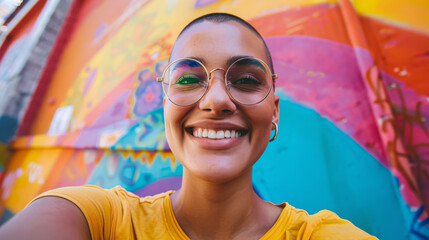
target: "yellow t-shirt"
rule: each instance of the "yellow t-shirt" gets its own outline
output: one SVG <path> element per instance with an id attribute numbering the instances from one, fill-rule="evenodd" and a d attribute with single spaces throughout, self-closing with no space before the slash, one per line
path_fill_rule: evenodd
<path id="1" fill-rule="evenodd" d="M 48 191 L 36 197 L 33 201 L 42 197 L 51 196 L 61 197 L 70 201 L 79 207 L 85 216 L 89 226 L 92 239 L 189 239 L 180 227 L 173 213 L 170 197 L 171 191 L 152 196 L 141 198 L 118 186 L 112 189 L 108 190 L 93 186 L 83 186 L 79 187 L 67 187 Z M 278 205 L 284 209 L 275 224 L 261 239 L 283 239 L 287 240 L 298 239 L 329 239 L 354 240 L 358 239 L 371 240 L 377 239 L 354 226 L 351 222 L 341 219 L 332 212 L 325 210 L 310 216 L 306 211 L 296 209 L 286 203 Z"/>

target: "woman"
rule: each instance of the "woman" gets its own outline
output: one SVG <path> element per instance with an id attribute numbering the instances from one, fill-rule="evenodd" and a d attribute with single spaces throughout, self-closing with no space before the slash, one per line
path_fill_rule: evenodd
<path id="1" fill-rule="evenodd" d="M 233 15 L 217 13 L 203 16 L 190 23 L 181 33 L 176 41 L 170 57 L 170 64 L 158 80 L 163 86 L 166 97 L 164 101 L 165 128 L 168 142 L 175 156 L 184 166 L 182 188 L 175 192 L 171 191 L 151 197 L 139 198 L 119 187 L 109 190 L 92 187 L 73 187 L 53 190 L 39 196 L 24 210 L 2 227 L 0 236 L 11 239 L 181 239 L 375 239 L 346 221 L 339 218 L 332 212 L 323 211 L 311 216 L 286 204 L 274 205 L 259 198 L 252 188 L 252 167 L 264 151 L 270 140 L 271 131 L 275 130 L 273 141 L 278 131 L 279 97 L 274 95 L 274 81 L 276 77 L 273 70 L 270 54 L 262 38 L 256 30 L 245 21 Z"/>

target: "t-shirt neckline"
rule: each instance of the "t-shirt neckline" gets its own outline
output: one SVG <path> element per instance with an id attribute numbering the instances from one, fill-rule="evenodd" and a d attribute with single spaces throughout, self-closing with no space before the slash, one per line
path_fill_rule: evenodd
<path id="1" fill-rule="evenodd" d="M 179 224 L 173 212 L 171 200 L 170 195 L 175 191 L 168 191 L 164 200 L 163 205 L 163 209 L 164 219 L 166 222 L 167 230 L 173 239 L 184 239 L 191 240 L 185 233 Z M 270 239 L 274 237 L 279 236 L 287 229 L 290 216 L 291 208 L 287 203 L 283 203 L 275 206 L 283 208 L 281 213 L 274 224 L 259 240 L 265 240 Z"/>

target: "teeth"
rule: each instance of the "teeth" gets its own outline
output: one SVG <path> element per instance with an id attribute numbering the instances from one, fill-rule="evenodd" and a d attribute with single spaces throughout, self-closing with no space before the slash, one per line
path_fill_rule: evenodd
<path id="1" fill-rule="evenodd" d="M 220 130 L 221 131 L 217 131 L 216 134 L 216 138 L 219 139 L 223 139 L 225 134 L 224 135 L 224 131 Z"/>
<path id="2" fill-rule="evenodd" d="M 231 134 L 229 130 L 226 130 L 224 135 L 226 139 L 227 138 L 230 138 L 231 136 Z"/>
<path id="3" fill-rule="evenodd" d="M 210 129 L 194 128 L 193 131 L 193 136 L 203 138 L 216 139 L 235 138 L 242 136 L 242 134 L 240 131 L 232 130 L 219 130 L 217 131 Z"/>
<path id="4" fill-rule="evenodd" d="M 209 130 L 208 133 L 208 138 L 213 139 L 217 138 L 216 137 L 216 131 L 212 130 Z"/>

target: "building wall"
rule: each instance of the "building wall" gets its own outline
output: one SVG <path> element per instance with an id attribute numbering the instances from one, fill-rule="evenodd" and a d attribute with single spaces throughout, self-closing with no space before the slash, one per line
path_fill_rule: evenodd
<path id="1" fill-rule="evenodd" d="M 224 11 L 236 14 L 250 21 L 263 35 L 271 51 L 276 72 L 279 76 L 276 85 L 276 94 L 280 96 L 280 135 L 268 148 L 254 168 L 254 188 L 264 199 L 276 203 L 286 202 L 313 213 L 327 208 L 350 220 L 359 227 L 381 239 L 422 239 L 429 236 L 427 225 L 428 187 L 428 145 L 429 85 L 425 79 L 428 66 L 429 4 L 418 1 L 358 1 L 354 2 L 329 0 L 279 1 L 231 1 L 209 0 L 163 1 L 139 0 L 113 1 L 81 1 L 68 39 L 51 75 L 51 79 L 39 101 L 26 116 L 29 121 L 20 124 L 20 135 L 8 146 L 15 151 L 8 162 L 1 188 L 0 201 L 5 209 L 4 219 L 18 212 L 37 194 L 52 188 L 74 185 L 93 184 L 107 188 L 119 185 L 142 196 L 180 187 L 182 167 L 170 151 L 165 138 L 163 120 L 163 98 L 161 86 L 155 80 L 167 63 L 169 54 L 176 37 L 185 24 L 196 17 L 209 12 Z M 411 9 L 413 14 L 404 12 L 400 9 Z"/>

